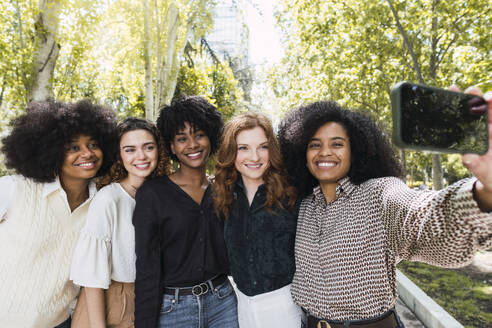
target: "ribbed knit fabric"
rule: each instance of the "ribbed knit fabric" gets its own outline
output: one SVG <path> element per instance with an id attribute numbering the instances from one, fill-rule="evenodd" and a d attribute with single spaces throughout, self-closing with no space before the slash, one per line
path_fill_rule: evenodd
<path id="1" fill-rule="evenodd" d="M 443 190 L 422 192 L 409 189 L 402 181 L 396 178 L 372 179 L 360 185 L 354 185 L 346 178 L 339 182 L 335 200 L 327 204 L 319 186 L 314 189 L 313 194 L 303 200 L 300 211 L 295 245 L 296 271 L 292 286 L 292 292 L 295 302 L 316 316 L 333 320 L 351 320 L 372 318 L 380 315 L 394 306 L 397 298 L 395 264 L 403 259 L 415 260 L 446 267 L 454 267 L 463 265 L 470 261 L 477 250 L 492 246 L 492 214 L 481 212 L 473 198 L 472 190 L 475 179 L 462 180 Z"/>
<path id="2" fill-rule="evenodd" d="M 69 279 L 70 265 L 74 247 L 84 222 L 91 197 L 84 203 L 71 213 L 63 190 L 58 181 L 50 184 L 36 183 L 29 179 L 17 176 L 15 202 L 9 206 L 5 221 L 0 222 L 0 327 L 22 328 L 26 327 L 45 328 L 52 328 L 67 319 L 69 315 L 68 309 L 70 304 L 77 296 L 78 289 Z M 90 187 L 92 197 L 96 187 Z"/>

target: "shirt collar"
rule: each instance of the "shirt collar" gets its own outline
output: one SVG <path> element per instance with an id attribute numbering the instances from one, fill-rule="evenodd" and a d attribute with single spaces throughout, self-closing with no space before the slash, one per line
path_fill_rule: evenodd
<path id="1" fill-rule="evenodd" d="M 245 191 L 245 189 L 243 181 L 241 176 L 239 174 L 239 176 L 236 181 L 236 186 Z M 266 191 L 266 184 L 264 183 L 260 185 L 257 190 L 257 194 L 258 192 L 262 193 Z"/>
<path id="2" fill-rule="evenodd" d="M 44 184 L 43 193 L 43 197 L 46 197 L 58 190 L 62 191 L 64 194 L 65 192 L 62 187 L 59 178 L 59 176 L 56 176 L 55 180 L 53 182 L 49 182 Z M 96 194 L 97 190 L 95 182 L 91 180 L 88 185 L 89 193 L 89 198 L 87 199 L 92 199 L 92 197 Z"/>
<path id="3" fill-rule="evenodd" d="M 335 200 L 336 200 L 341 197 L 349 197 L 350 194 L 354 191 L 357 186 L 351 182 L 349 177 L 345 177 L 338 181 L 338 183 L 336 189 L 336 193 Z M 319 184 L 313 189 L 313 197 L 314 195 L 313 201 L 320 204 L 326 204 L 326 201 L 323 193 Z"/>

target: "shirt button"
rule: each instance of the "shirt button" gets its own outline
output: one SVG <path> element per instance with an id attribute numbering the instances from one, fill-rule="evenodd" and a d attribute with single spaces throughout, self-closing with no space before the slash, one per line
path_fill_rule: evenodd
<path id="1" fill-rule="evenodd" d="M 253 281 L 253 285 L 257 285 L 257 281 Z"/>
<path id="2" fill-rule="evenodd" d="M 251 263 L 253 263 L 253 259 L 251 256 L 249 259 L 250 264 Z"/>
<path id="3" fill-rule="evenodd" d="M 200 214 L 202 214 L 203 216 L 204 212 L 203 210 L 202 210 L 200 210 Z"/>
<path id="4" fill-rule="evenodd" d="M 196 270 L 200 272 L 202 271 L 202 268 L 200 267 Z"/>
<path id="5" fill-rule="evenodd" d="M 203 237 L 200 237 L 199 240 L 201 242 L 203 242 Z"/>

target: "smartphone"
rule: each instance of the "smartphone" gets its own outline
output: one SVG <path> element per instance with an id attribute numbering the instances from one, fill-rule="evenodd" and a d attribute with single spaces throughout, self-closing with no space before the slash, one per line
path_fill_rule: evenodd
<path id="1" fill-rule="evenodd" d="M 444 153 L 472 153 L 483 154 L 487 152 L 489 143 L 488 128 L 488 113 L 486 101 L 481 97 L 402 81 L 396 84 L 391 91 L 391 97 L 393 124 L 393 141 L 398 147 L 419 150 L 423 150 Z"/>

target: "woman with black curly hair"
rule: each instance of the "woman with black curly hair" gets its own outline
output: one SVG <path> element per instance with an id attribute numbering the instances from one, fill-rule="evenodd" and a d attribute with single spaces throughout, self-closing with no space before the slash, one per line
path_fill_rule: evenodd
<path id="1" fill-rule="evenodd" d="M 226 125 L 217 158 L 214 186 L 214 194 L 215 207 L 225 220 L 224 232 L 232 275 L 237 288 L 239 324 L 241 328 L 268 328 L 272 327 L 299 328 L 303 314 L 300 308 L 293 302 L 290 291 L 290 286 L 295 271 L 294 254 L 294 245 L 297 217 L 295 204 L 297 194 L 294 187 L 288 185 L 288 180 L 277 140 L 270 119 L 259 113 L 249 113 L 233 117 Z"/>
<path id="2" fill-rule="evenodd" d="M 136 192 L 146 179 L 165 174 L 169 161 L 160 141 L 160 135 L 155 124 L 145 119 L 130 117 L 118 124 L 119 149 L 117 159 L 108 173 L 99 180 L 104 187 L 98 191 L 89 208 L 86 223 L 82 230 L 74 252 L 70 277 L 77 285 L 85 287 L 81 293 L 72 318 L 72 328 L 100 327 L 127 328 L 134 326 L 134 302 L 135 256 L 134 229 L 132 221 Z"/>
<path id="3" fill-rule="evenodd" d="M 492 146 L 485 156 L 463 155 L 463 162 L 477 178 L 462 180 L 440 191 L 413 191 L 398 178 L 401 172 L 390 144 L 376 125 L 363 115 L 341 108 L 336 102 L 322 101 L 301 107 L 288 114 L 279 131 L 281 145 L 290 175 L 304 198 L 300 208 L 295 247 L 296 271 L 292 285 L 292 292 L 295 302 L 304 308 L 308 315 L 307 327 L 403 327 L 394 309 L 397 298 L 395 264 L 402 260 L 421 261 L 444 267 L 457 267 L 469 261 L 478 249 L 491 247 L 492 240 Z M 488 104 L 492 112 L 492 98 Z"/>
<path id="4" fill-rule="evenodd" d="M 7 167 L 16 171 L 17 175 L 0 177 L 0 295 L 0 327 L 35 327 L 46 328 L 70 326 L 69 306 L 77 297 L 78 287 L 69 281 L 70 264 L 74 247 L 85 220 L 89 204 L 96 192 L 92 178 L 105 173 L 112 163 L 115 143 L 115 131 L 116 123 L 113 113 L 108 109 L 83 101 L 72 104 L 51 102 L 32 102 L 24 114 L 12 121 L 12 132 L 2 140 Z"/>
<path id="5" fill-rule="evenodd" d="M 238 327 L 237 318 L 237 300 L 227 276 L 229 269 L 223 233 L 223 222 L 217 218 L 213 206 L 212 191 L 206 175 L 206 167 L 209 157 L 217 151 L 223 126 L 223 122 L 220 114 L 215 107 L 203 98 L 195 96 L 175 100 L 172 104 L 161 109 L 157 124 L 165 145 L 173 161 L 180 166 L 169 176 L 155 178 L 145 182 L 136 194 L 136 205 L 133 217 L 137 260 L 136 265 L 135 298 L 135 324 L 136 328 L 161 327 L 206 327 L 213 328 L 226 327 L 231 328 Z"/>

